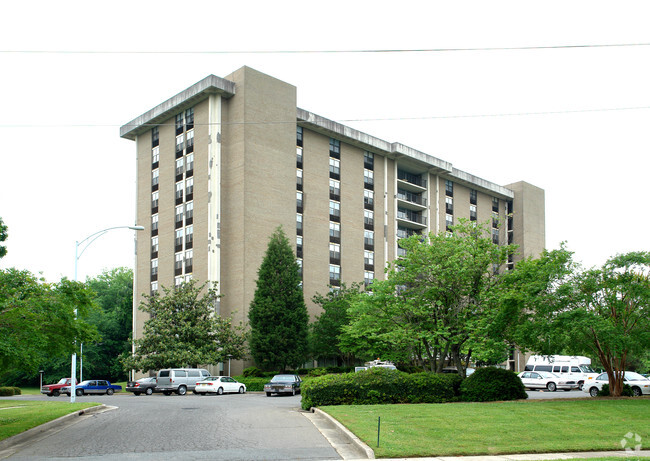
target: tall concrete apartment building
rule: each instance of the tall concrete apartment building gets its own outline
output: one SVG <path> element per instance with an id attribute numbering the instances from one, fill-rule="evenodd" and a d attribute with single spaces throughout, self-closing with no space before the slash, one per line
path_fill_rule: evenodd
<path id="1" fill-rule="evenodd" d="M 134 306 L 138 306 L 146 293 L 192 280 L 217 282 L 222 297 L 219 308 L 221 314 L 246 323 L 258 273 L 271 233 L 280 225 L 293 243 L 301 265 L 305 298 L 312 319 L 319 311 L 310 301 L 315 292 L 325 293 L 330 285 L 383 279 L 385 264 L 401 255 L 398 240 L 414 233 L 443 232 L 460 218 L 493 223 L 493 240 L 499 244 L 514 243 L 520 245 L 520 257 L 537 256 L 545 246 L 544 190 L 524 182 L 498 185 L 453 167 L 451 163 L 400 144 L 388 142 L 335 122 L 296 106 L 296 87 L 245 66 L 222 79 L 212 74 L 121 127 L 120 137 L 135 141 L 137 157 L 137 223 L 146 227 L 137 240 Z M 134 338 L 139 338 L 147 315 L 134 308 Z M 233 375 L 245 364 L 233 364 Z"/>

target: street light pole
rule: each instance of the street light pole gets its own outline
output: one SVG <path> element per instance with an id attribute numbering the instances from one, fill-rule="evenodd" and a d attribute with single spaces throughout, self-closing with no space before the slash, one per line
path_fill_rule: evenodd
<path id="1" fill-rule="evenodd" d="M 118 229 L 144 230 L 144 226 L 119 226 L 107 228 L 94 233 L 82 240 L 75 242 L 75 254 L 74 277 L 74 282 L 78 281 L 78 261 L 87 248 L 96 240 L 111 230 Z M 74 404 L 76 395 L 76 350 L 72 353 L 71 364 L 71 386 L 70 402 Z M 80 383 L 82 380 L 82 358 L 81 356 L 80 369 Z M 83 344 L 80 344 L 80 351 L 82 354 L 83 348 Z M 77 310 L 75 307 L 74 314 L 75 314 L 75 320 L 77 316 Z M 80 246 L 85 244 L 80 253 L 79 250 Z"/>

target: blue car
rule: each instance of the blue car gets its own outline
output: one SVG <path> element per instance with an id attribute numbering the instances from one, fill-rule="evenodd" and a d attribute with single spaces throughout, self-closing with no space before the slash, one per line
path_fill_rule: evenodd
<path id="1" fill-rule="evenodd" d="M 112 384 L 108 381 L 104 380 L 85 380 L 75 386 L 75 396 L 82 396 L 88 394 L 102 394 L 111 395 L 122 390 L 122 386 Z M 61 392 L 71 396 L 71 386 L 66 386 L 61 389 Z"/>

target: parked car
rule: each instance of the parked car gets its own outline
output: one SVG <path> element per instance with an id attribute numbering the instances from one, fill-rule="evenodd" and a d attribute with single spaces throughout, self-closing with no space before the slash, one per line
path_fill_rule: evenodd
<path id="1" fill-rule="evenodd" d="M 650 379 L 647 378 L 635 372 L 625 371 L 624 374 L 624 384 L 628 384 L 632 389 L 634 396 L 650 395 Z M 604 384 L 609 384 L 609 381 L 607 373 L 602 373 L 588 384 L 583 387 L 582 391 L 589 393 L 592 397 L 596 397 Z"/>
<path id="2" fill-rule="evenodd" d="M 196 383 L 195 392 L 200 395 L 205 395 L 209 393 L 212 393 L 220 395 L 224 393 L 238 393 L 242 394 L 246 392 L 246 388 L 245 384 L 239 382 L 228 376 L 222 376 L 218 377 L 214 376 L 212 377 L 208 377 Z"/>
<path id="3" fill-rule="evenodd" d="M 61 378 L 57 383 L 48 385 L 44 385 L 41 389 L 41 393 L 45 394 L 50 397 L 53 396 L 58 397 L 61 393 L 61 389 L 66 386 L 71 386 L 71 378 Z"/>
<path id="4" fill-rule="evenodd" d="M 551 372 L 565 379 L 577 381 L 580 390 L 584 384 L 596 378 L 598 374 L 595 370 L 591 368 L 591 359 L 583 356 L 576 356 L 554 355 L 545 356 L 533 355 L 529 359 L 523 371 L 547 372 Z"/>
<path id="5" fill-rule="evenodd" d="M 529 389 L 547 389 L 552 392 L 556 391 L 556 389 L 561 389 L 565 391 L 569 391 L 573 389 L 578 389 L 579 385 L 577 381 L 566 377 L 561 377 L 553 373 L 541 371 L 537 372 L 531 371 L 524 371 L 518 375 L 525 387 Z"/>
<path id="6" fill-rule="evenodd" d="M 264 390 L 267 396 L 270 396 L 274 393 L 278 394 L 287 393 L 294 395 L 299 394 L 301 390 L 300 387 L 302 380 L 298 375 L 286 374 L 280 374 L 274 376 L 269 383 L 264 385 Z"/>
<path id="7" fill-rule="evenodd" d="M 179 395 L 184 395 L 189 391 L 195 391 L 196 383 L 211 375 L 207 369 L 189 368 L 173 368 L 171 369 L 162 369 L 158 371 L 156 380 L 157 384 L 157 389 L 165 395 L 170 395 L 174 392 Z"/>
<path id="8" fill-rule="evenodd" d="M 76 385 L 75 390 L 75 396 L 81 396 L 87 394 L 101 394 L 112 395 L 116 392 L 120 392 L 123 388 L 119 385 L 115 385 L 105 380 L 85 380 Z M 61 389 L 61 392 L 71 396 L 71 386 L 66 386 Z"/>
<path id="9" fill-rule="evenodd" d="M 152 395 L 156 390 L 156 377 L 147 377 L 136 380 L 128 382 L 125 390 L 129 392 L 133 392 L 137 396 L 141 394 Z"/>

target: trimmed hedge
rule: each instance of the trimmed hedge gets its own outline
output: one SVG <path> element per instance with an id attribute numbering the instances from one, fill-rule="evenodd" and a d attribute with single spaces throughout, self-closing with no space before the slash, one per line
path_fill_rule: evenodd
<path id="1" fill-rule="evenodd" d="M 246 385 L 247 392 L 248 391 L 254 392 L 259 391 L 263 391 L 263 386 L 271 380 L 266 377 L 254 377 L 238 376 L 232 377 L 242 383 Z"/>
<path id="2" fill-rule="evenodd" d="M 521 379 L 513 372 L 508 370 L 492 367 L 478 368 L 473 374 L 462 382 L 460 386 L 460 391 L 462 400 L 472 402 L 497 401 L 524 399 L 528 397 Z"/>
<path id="3" fill-rule="evenodd" d="M 302 401 L 302 408 L 307 410 L 314 406 L 333 405 L 387 404 L 404 403 L 436 403 L 449 402 L 458 400 L 458 391 L 461 378 L 457 375 L 443 375 L 427 373 L 408 374 L 400 371 L 385 369 L 377 367 L 359 372 L 316 377 L 303 382 L 301 387 Z"/>

